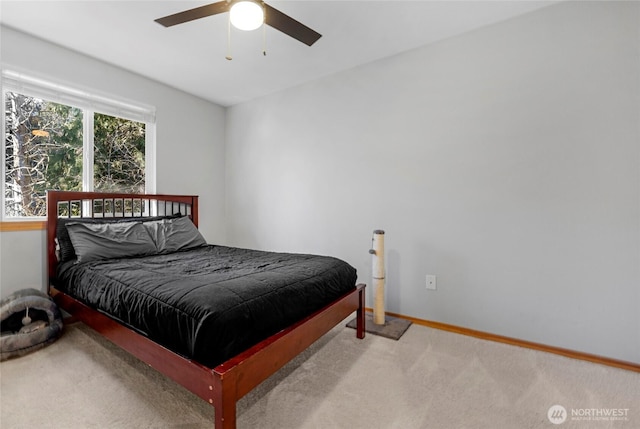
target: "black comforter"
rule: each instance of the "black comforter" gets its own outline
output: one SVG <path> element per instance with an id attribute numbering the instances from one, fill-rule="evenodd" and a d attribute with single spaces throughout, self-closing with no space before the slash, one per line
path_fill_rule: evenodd
<path id="1" fill-rule="evenodd" d="M 356 270 L 345 262 L 335 258 L 322 256 L 276 253 L 211 245 L 164 255 L 87 262 L 78 264 L 71 262 L 60 265 L 56 286 L 61 290 L 146 335 L 153 340 L 176 352 L 208 366 L 213 367 L 321 308 L 354 288 L 356 281 Z"/>

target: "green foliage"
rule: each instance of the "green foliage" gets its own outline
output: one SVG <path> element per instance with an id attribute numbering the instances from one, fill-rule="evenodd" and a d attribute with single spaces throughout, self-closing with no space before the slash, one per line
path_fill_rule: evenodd
<path id="1" fill-rule="evenodd" d="M 47 189 L 66 190 L 83 190 L 83 110 L 76 108 L 7 91 L 5 102 L 6 127 L 5 134 L 5 215 L 10 216 L 46 216 L 45 200 Z M 94 117 L 94 189 L 100 191 L 143 192 L 145 187 L 145 125 L 141 123 L 96 113 Z"/>
<path id="2" fill-rule="evenodd" d="M 46 216 L 45 198 L 47 189 L 74 190 L 82 190 L 82 110 L 15 93 L 8 92 L 6 98 L 5 191 L 5 213 L 9 216 Z"/>
<path id="3" fill-rule="evenodd" d="M 145 124 L 97 113 L 94 116 L 94 187 L 96 191 L 124 192 L 143 193 L 145 188 Z"/>

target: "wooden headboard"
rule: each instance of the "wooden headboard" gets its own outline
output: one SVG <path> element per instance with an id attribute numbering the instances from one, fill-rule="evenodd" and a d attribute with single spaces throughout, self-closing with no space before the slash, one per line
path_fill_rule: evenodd
<path id="1" fill-rule="evenodd" d="M 198 224 L 198 196 L 182 195 L 138 194 L 65 191 L 51 191 L 47 192 L 47 263 L 49 284 L 51 279 L 55 277 L 57 265 L 56 248 L 56 227 L 59 218 L 67 218 L 80 219 L 87 218 L 98 219 L 141 218 L 168 215 L 179 213 L 189 216 L 197 228 Z"/>

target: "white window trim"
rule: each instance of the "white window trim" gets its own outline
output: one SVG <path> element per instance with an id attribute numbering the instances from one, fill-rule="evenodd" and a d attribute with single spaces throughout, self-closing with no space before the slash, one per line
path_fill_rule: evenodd
<path id="1" fill-rule="evenodd" d="M 156 156 L 155 107 L 138 103 L 107 95 L 101 94 L 97 91 L 80 89 L 13 70 L 3 68 L 1 72 L 2 100 L 2 114 L 0 120 L 0 126 L 2 130 L 0 165 L 1 178 L 0 183 L 0 199 L 2 203 L 0 220 L 4 222 L 19 221 L 41 221 L 47 217 L 7 217 L 4 210 L 5 187 L 5 106 L 6 92 L 13 92 L 79 108 L 83 110 L 83 148 L 93 148 L 94 113 L 99 113 L 145 123 L 145 192 L 149 194 L 155 193 L 156 187 Z M 93 191 L 93 150 L 83 150 L 83 191 Z"/>
<path id="2" fill-rule="evenodd" d="M 94 127 L 94 111 L 90 109 L 83 109 L 83 164 L 82 168 L 83 174 L 83 191 L 93 191 L 94 187 L 93 182 L 94 168 L 93 164 L 94 160 L 94 150 L 85 150 L 88 148 L 93 148 L 94 142 L 94 135 L 93 131 Z"/>

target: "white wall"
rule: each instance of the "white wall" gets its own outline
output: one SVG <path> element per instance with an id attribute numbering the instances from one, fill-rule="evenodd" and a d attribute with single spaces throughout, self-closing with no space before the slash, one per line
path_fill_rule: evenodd
<path id="1" fill-rule="evenodd" d="M 640 363 L 640 72 L 639 3 L 567 2 L 489 27 L 228 109 L 226 154 L 228 241 L 234 245 L 267 249 L 330 254 L 346 259 L 358 269 L 360 280 L 371 284 L 369 250 L 373 229 L 386 229 L 388 311 Z M 438 275 L 438 291 L 425 290 L 425 274 Z"/>
<path id="2" fill-rule="evenodd" d="M 209 242 L 225 242 L 224 175 L 224 133 L 225 109 L 201 99 L 94 59 L 5 27 L 0 27 L 1 43 L 0 57 L 3 67 L 15 69 L 69 85 L 92 90 L 156 107 L 156 192 L 161 193 L 195 194 L 200 196 L 200 229 Z M 45 231 L 0 233 L 0 295 L 3 297 L 14 291 L 27 287 L 44 288 L 46 257 L 44 252 Z"/>

